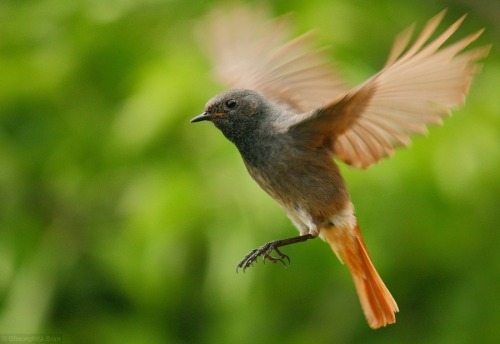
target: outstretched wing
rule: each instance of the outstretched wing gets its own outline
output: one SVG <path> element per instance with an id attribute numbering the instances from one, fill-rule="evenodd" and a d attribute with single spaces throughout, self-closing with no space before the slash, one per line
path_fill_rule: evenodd
<path id="1" fill-rule="evenodd" d="M 219 8 L 214 10 L 199 24 L 198 31 L 200 40 L 213 64 L 216 77 L 233 88 L 243 88 L 260 91 L 266 97 L 296 113 L 310 111 L 323 105 L 332 99 L 348 90 L 327 64 L 327 59 L 324 55 L 324 50 L 312 50 L 310 40 L 312 34 L 308 33 L 288 41 L 290 35 L 289 16 L 270 21 L 264 7 L 240 5 L 229 10 Z"/>
<path id="2" fill-rule="evenodd" d="M 321 139 L 326 142 L 337 157 L 351 166 L 365 168 L 392 154 L 396 147 L 410 145 L 410 134 L 426 134 L 428 124 L 441 124 L 443 117 L 448 116 L 451 109 L 463 104 L 473 76 L 479 69 L 478 60 L 486 56 L 490 47 L 485 46 L 461 52 L 481 35 L 482 30 L 466 37 L 446 47 L 441 47 L 459 27 L 466 16 L 459 19 L 430 43 L 426 43 L 441 21 L 445 13 L 445 10 L 428 21 L 426 25 L 414 43 L 404 52 L 410 40 L 413 28 L 408 29 L 397 37 L 385 67 L 377 74 L 341 98 L 318 110 L 296 119 L 296 123 L 291 129 L 303 132 L 321 132 Z"/>

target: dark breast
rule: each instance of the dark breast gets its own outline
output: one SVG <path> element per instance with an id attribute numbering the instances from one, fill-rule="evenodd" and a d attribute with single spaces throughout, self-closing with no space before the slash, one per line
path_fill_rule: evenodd
<path id="1" fill-rule="evenodd" d="M 334 161 L 326 149 L 320 148 L 316 150 L 310 150 L 294 148 L 289 142 L 274 142 L 273 146 L 254 148 L 258 150 L 265 150 L 266 154 L 252 154 L 247 157 L 242 153 L 247 169 L 255 181 L 283 207 L 289 212 L 299 208 L 310 214 L 314 221 L 320 223 L 344 208 L 349 199 L 345 184 Z"/>

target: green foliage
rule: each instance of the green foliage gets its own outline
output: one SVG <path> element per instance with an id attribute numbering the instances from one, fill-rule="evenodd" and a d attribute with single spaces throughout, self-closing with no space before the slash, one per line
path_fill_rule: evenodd
<path id="1" fill-rule="evenodd" d="M 432 128 L 429 138 L 416 138 L 412 149 L 399 151 L 394 157 L 364 172 L 343 168 L 375 264 L 400 305 L 397 324 L 375 331 L 368 329 L 347 271 L 320 240 L 286 249 L 293 261 L 290 267 L 260 263 L 243 274 L 234 273 L 235 264 L 250 249 L 269 240 L 295 235 L 295 230 L 275 203 L 249 178 L 236 151 L 211 125 L 190 125 L 188 120 L 202 111 L 205 101 L 222 89 L 210 79 L 208 64 L 193 40 L 193 23 L 217 2 L 75 0 L 6 1 L 0 2 L 0 334 L 62 334 L 66 343 L 390 343 L 492 343 L 498 341 L 500 317 L 499 286 L 500 129 L 498 91 L 500 84 L 500 53 L 495 45 L 480 75 L 475 79 L 468 102 L 441 128 Z M 484 26 L 487 30 L 478 45 L 500 41 L 499 5 L 470 1 L 315 1 L 272 2 L 276 16 L 294 10 L 298 33 L 316 26 L 319 44 L 332 44 L 332 56 L 355 83 L 364 79 L 381 67 L 394 35 L 413 21 L 422 23 L 444 7 L 449 7 L 446 24 L 468 11 L 469 17 L 460 33 L 464 35 Z"/>

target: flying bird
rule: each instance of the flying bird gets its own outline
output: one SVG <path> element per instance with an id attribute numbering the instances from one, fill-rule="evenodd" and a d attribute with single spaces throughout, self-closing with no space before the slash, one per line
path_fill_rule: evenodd
<path id="1" fill-rule="evenodd" d="M 361 305 L 370 327 L 378 328 L 394 322 L 398 306 L 371 261 L 359 227 L 346 185 L 334 160 L 339 160 L 353 167 L 366 168 L 391 155 L 397 147 L 410 145 L 411 134 L 426 134 L 428 124 L 442 124 L 442 119 L 450 114 L 450 110 L 463 104 L 474 74 L 481 68 L 478 61 L 488 55 L 489 45 L 463 51 L 482 34 L 481 30 L 444 46 L 464 20 L 463 16 L 431 40 L 446 12 L 442 11 L 427 22 L 412 44 L 413 25 L 397 36 L 383 69 L 358 86 L 349 87 L 330 65 L 324 50 L 312 49 L 311 32 L 289 40 L 290 26 L 288 16 L 270 21 L 264 8 L 241 5 L 231 9 L 215 9 L 203 20 L 201 41 L 214 67 L 215 76 L 231 88 L 208 101 L 202 114 L 194 118 L 191 122 L 210 121 L 238 148 L 249 173 L 262 189 L 278 202 L 300 232 L 299 236 L 270 242 L 249 252 L 236 267 L 245 270 L 260 257 L 273 262 L 284 262 L 290 259 L 279 249 L 284 246 L 319 237 L 328 243 L 335 254 L 350 270 Z"/>

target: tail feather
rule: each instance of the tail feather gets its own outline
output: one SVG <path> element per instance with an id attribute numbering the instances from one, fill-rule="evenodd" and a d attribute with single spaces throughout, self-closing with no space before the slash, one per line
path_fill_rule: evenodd
<path id="1" fill-rule="evenodd" d="M 323 231 L 322 235 L 330 245 L 332 249 L 343 262 L 347 265 L 351 272 L 361 305 L 367 320 L 370 327 L 375 329 L 396 322 L 395 314 L 399 309 L 394 299 L 378 274 L 370 259 L 360 231 L 357 223 L 353 229 L 336 228 L 332 228 Z"/>

